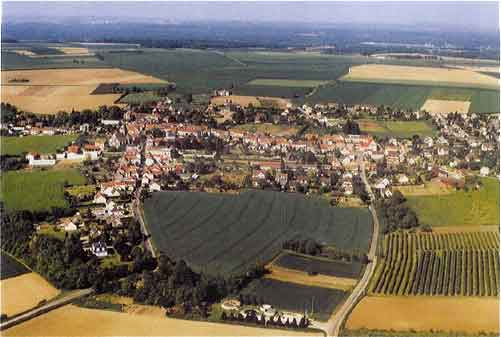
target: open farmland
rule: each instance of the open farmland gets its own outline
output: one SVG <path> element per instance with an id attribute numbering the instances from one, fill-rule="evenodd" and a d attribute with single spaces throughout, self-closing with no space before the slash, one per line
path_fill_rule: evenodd
<path id="1" fill-rule="evenodd" d="M 41 300 L 48 300 L 57 295 L 59 291 L 51 285 L 43 278 L 39 275 L 33 272 L 31 272 L 0 281 L 1 297 L 1 312 L 10 316 L 26 311 L 36 306 Z"/>
<path id="2" fill-rule="evenodd" d="M 500 205 L 499 186 L 499 180 L 492 178 L 482 178 L 483 185 L 479 190 L 467 191 L 453 191 L 449 194 L 445 195 L 422 195 L 424 196 L 410 195 L 406 196 L 408 206 L 416 211 L 420 220 L 420 223 L 435 226 L 460 226 L 500 225 L 499 209 Z"/>
<path id="3" fill-rule="evenodd" d="M 128 313 L 122 313 L 110 311 L 81 308 L 73 305 L 67 305 L 2 332 L 3 336 L 49 336 L 173 336 L 282 336 L 286 334 L 292 336 L 323 336 L 318 332 L 300 332 L 288 330 L 286 331 L 278 329 L 248 327 L 239 325 L 222 324 L 190 320 L 174 319 L 163 316 L 155 315 Z"/>
<path id="4" fill-rule="evenodd" d="M 311 257 L 289 253 L 281 254 L 277 259 L 275 259 L 273 264 L 280 267 L 306 272 L 312 272 L 320 274 L 345 278 L 357 278 L 360 276 L 363 266 L 360 262 L 352 262 L 352 263 L 340 261 L 336 261 L 323 258 Z"/>
<path id="5" fill-rule="evenodd" d="M 45 69 L 41 70 L 26 70 L 2 71 L 2 102 L 7 102 L 13 104 L 26 111 L 51 114 L 63 111 L 94 109 L 102 105 L 111 105 L 121 96 L 118 94 L 90 95 L 100 83 L 166 83 L 163 80 L 133 72 L 116 69 Z M 29 81 L 20 85 L 11 81 L 22 79 Z"/>
<path id="6" fill-rule="evenodd" d="M 427 99 L 425 103 L 421 108 L 421 110 L 424 110 L 433 115 L 434 114 L 457 112 L 465 115 L 469 111 L 471 102 L 467 101 L 451 100 L 447 100 Z"/>
<path id="7" fill-rule="evenodd" d="M 419 135 L 420 137 L 433 136 L 435 135 L 435 131 L 431 123 L 424 121 L 382 121 L 370 119 L 362 119 L 357 121 L 362 132 L 365 132 L 376 136 L 383 137 L 410 138 L 415 135 Z"/>
<path id="8" fill-rule="evenodd" d="M 1 252 L 0 255 L 0 263 L 1 261 L 0 270 L 0 280 L 8 279 L 9 278 L 18 276 L 23 274 L 29 272 L 29 269 L 28 269 L 7 253 Z"/>
<path id="9" fill-rule="evenodd" d="M 302 285 L 265 278 L 256 280 L 250 283 L 248 287 L 243 290 L 242 294 L 247 295 L 254 296 L 258 299 L 260 299 L 265 303 L 270 304 L 279 309 L 287 311 L 302 313 L 306 310 L 310 316 L 312 313 L 314 317 L 320 320 L 327 320 L 336 308 L 346 298 L 347 293 L 341 290 Z"/>
<path id="10" fill-rule="evenodd" d="M 482 332 L 499 333 L 499 298 L 448 297 L 430 297 L 394 296 L 390 297 L 370 296 L 362 299 L 350 315 L 346 323 L 346 328 L 353 330 L 359 329 L 388 330 L 399 331 L 396 335 L 403 336 L 406 332 L 413 331 L 422 332 L 437 331 L 476 334 Z"/>
<path id="11" fill-rule="evenodd" d="M 499 88 L 499 83 L 497 79 L 490 76 L 478 73 L 470 70 L 461 69 L 423 67 L 417 67 L 390 65 L 382 65 L 370 64 L 368 65 L 360 65 L 351 67 L 348 74 L 342 77 L 342 80 L 359 82 L 380 83 L 407 84 L 427 85 L 438 86 L 467 87 L 493 89 Z"/>
<path id="12" fill-rule="evenodd" d="M 215 274 L 240 272 L 257 262 L 267 262 L 280 251 L 284 241 L 296 237 L 308 237 L 344 250 L 367 250 L 372 232 L 372 222 L 368 209 L 354 208 L 332 208 L 322 199 L 305 199 L 302 195 L 273 192 L 247 191 L 236 196 L 232 195 L 191 192 L 158 192 L 145 201 L 144 207 L 147 222 L 150 228 L 155 246 L 160 250 L 177 259 L 185 259 L 193 268 Z"/>
<path id="13" fill-rule="evenodd" d="M 46 135 L 39 135 L 35 136 L 15 137 L 0 137 L 1 149 L 1 155 L 7 155 L 18 156 L 28 152 L 35 152 L 41 154 L 50 153 L 54 153 L 68 145 L 76 139 L 78 135 L 56 135 L 52 136 Z"/>
<path id="14" fill-rule="evenodd" d="M 499 232 L 433 233 L 410 233 L 400 232 L 386 235 L 383 242 L 383 257 L 379 263 L 370 285 L 370 292 L 375 294 L 394 295 L 490 296 L 498 296 L 499 282 Z"/>
<path id="15" fill-rule="evenodd" d="M 268 79 L 258 78 L 247 83 L 247 85 L 268 86 L 296 87 L 315 87 L 327 83 L 327 81 L 311 80 L 300 80 L 278 79 Z"/>
<path id="16" fill-rule="evenodd" d="M 294 126 L 280 125 L 269 123 L 262 123 L 260 124 L 243 124 L 232 127 L 232 130 L 239 130 L 254 133 L 262 133 L 269 134 L 277 136 L 292 136 L 297 134 L 298 128 Z"/>
<path id="17" fill-rule="evenodd" d="M 246 107 L 252 104 L 252 106 L 257 107 L 273 107 L 275 106 L 280 108 L 285 109 L 290 102 L 285 99 L 273 97 L 259 96 L 249 96 L 233 95 L 228 96 L 218 96 L 211 98 L 211 103 L 217 105 L 223 105 L 227 103 L 236 104 Z"/>
<path id="18" fill-rule="evenodd" d="M 1 179 L 1 189 L 0 198 L 4 203 L 7 209 L 18 210 L 29 210 L 33 211 L 40 210 L 50 210 L 51 207 L 67 207 L 67 202 L 64 198 L 64 184 L 75 185 L 80 185 L 85 184 L 85 178 L 75 169 L 62 169 L 60 170 L 9 171 L 3 173 Z"/>

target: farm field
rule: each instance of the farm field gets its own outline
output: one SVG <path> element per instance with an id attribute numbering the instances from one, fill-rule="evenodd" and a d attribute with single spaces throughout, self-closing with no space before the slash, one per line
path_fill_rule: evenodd
<path id="1" fill-rule="evenodd" d="M 499 232 L 435 233 L 410 233 L 402 232 L 389 234 L 384 237 L 382 258 L 377 267 L 369 288 L 370 293 L 386 295 L 429 295 L 458 296 L 498 296 L 499 282 Z"/>
<path id="2" fill-rule="evenodd" d="M 341 80 L 358 82 L 381 83 L 410 84 L 440 86 L 465 87 L 496 89 L 499 87 L 499 81 L 495 78 L 469 70 L 463 69 L 401 66 L 395 65 L 383 65 L 370 64 L 351 67 L 349 73 L 341 78 Z"/>
<path id="3" fill-rule="evenodd" d="M 79 136 L 77 135 L 56 135 L 52 136 L 46 135 L 38 135 L 34 136 L 14 137 L 0 137 L 1 149 L 1 155 L 7 155 L 18 156 L 24 154 L 22 153 L 35 152 L 41 154 L 50 153 L 54 153 L 59 150 L 70 144 Z"/>
<path id="4" fill-rule="evenodd" d="M 414 185 L 400 186 L 396 187 L 399 191 L 403 193 L 405 197 L 412 196 L 442 195 L 450 194 L 454 192 L 454 190 L 446 185 L 441 183 L 437 178 L 426 182 L 422 185 Z"/>
<path id="5" fill-rule="evenodd" d="M 447 100 L 427 99 L 421 109 L 426 111 L 432 115 L 437 114 L 453 112 L 457 112 L 463 114 L 467 114 L 470 108 L 471 102 L 467 101 L 453 100 Z"/>
<path id="6" fill-rule="evenodd" d="M 109 68 L 111 67 L 93 55 L 70 55 L 66 54 L 38 55 L 27 49 L 11 50 L 12 49 L 6 50 L 2 49 L 1 54 L 1 67 L 2 71 L 10 70 L 29 69 L 42 69 L 63 68 L 67 69 L 74 68 Z"/>
<path id="7" fill-rule="evenodd" d="M 251 104 L 255 107 L 269 107 L 276 106 L 282 108 L 286 108 L 289 103 L 289 101 L 285 99 L 273 97 L 259 96 L 251 96 L 233 95 L 228 96 L 219 96 L 211 98 L 211 103 L 217 105 L 222 105 L 228 103 L 237 104 L 247 108 Z"/>
<path id="8" fill-rule="evenodd" d="M 51 207 L 66 207 L 67 203 L 64 197 L 64 184 L 77 185 L 85 184 L 85 178 L 81 175 L 77 169 L 63 169 L 59 170 L 8 171 L 2 174 L 1 182 L 2 187 L 0 192 L 0 199 L 4 202 L 6 209 L 19 210 L 25 209 L 33 211 L 40 210 L 50 210 Z"/>
<path id="9" fill-rule="evenodd" d="M 415 135 L 419 135 L 420 137 L 433 136 L 435 135 L 435 131 L 433 127 L 430 123 L 423 121 L 381 121 L 370 119 L 362 119 L 357 121 L 362 132 L 365 132 L 376 136 L 383 137 L 410 138 Z"/>
<path id="10" fill-rule="evenodd" d="M 323 320 L 327 320 L 335 309 L 346 297 L 347 293 L 341 290 L 302 285 L 265 278 L 251 282 L 248 287 L 243 290 L 241 294 L 254 296 L 264 301 L 264 303 L 270 304 L 281 310 L 303 313 L 306 309 L 310 316 L 313 304 L 313 315 L 316 319 Z"/>
<path id="11" fill-rule="evenodd" d="M 298 87 L 302 88 L 306 87 L 315 87 L 327 83 L 327 81 L 311 80 L 300 80 L 278 79 L 271 79 L 259 78 L 251 81 L 246 84 L 249 85 L 265 86 Z"/>
<path id="12" fill-rule="evenodd" d="M 144 208 L 146 219 L 152 235 L 153 242 L 158 249 L 177 259 L 185 259 L 193 268 L 213 274 L 240 272 L 257 262 L 267 262 L 280 251 L 284 241 L 296 237 L 308 237 L 344 250 L 367 251 L 372 231 L 372 222 L 368 209 L 356 208 L 336 208 L 329 206 L 326 201 L 318 199 L 307 199 L 300 195 L 249 190 L 236 195 L 189 192 L 163 192 L 155 193 L 145 201 Z"/>
<path id="13" fill-rule="evenodd" d="M 33 272 L 31 272 L 0 281 L 0 288 L 2 293 L 1 300 L 1 312 L 10 316 L 17 314 L 30 309 L 38 304 L 41 300 L 48 300 L 56 296 L 60 292 L 51 285 L 43 278 L 39 275 Z"/>
<path id="14" fill-rule="evenodd" d="M 499 298 L 450 297 L 430 297 L 394 296 L 390 297 L 370 296 L 364 298 L 355 308 L 348 318 L 345 327 L 354 330 L 358 329 L 389 330 L 403 332 L 415 331 L 421 332 L 437 331 L 476 334 L 482 332 L 499 333 Z"/>
<path id="15" fill-rule="evenodd" d="M 480 190 L 476 190 L 467 192 L 463 191 L 454 191 L 446 195 L 440 195 L 420 196 L 406 195 L 408 205 L 417 212 L 420 223 L 435 226 L 456 226 L 461 225 L 465 226 L 496 225 L 500 225 L 499 210 L 500 205 L 499 186 L 499 181 L 494 178 L 482 178 L 483 185 Z"/>
<path id="16" fill-rule="evenodd" d="M 273 124 L 269 123 L 264 123 L 260 124 L 245 124 L 237 125 L 231 128 L 233 130 L 237 130 L 249 132 L 254 133 L 262 133 L 269 134 L 277 136 L 292 136 L 298 133 L 298 128 L 294 126 L 278 125 Z"/>
<path id="17" fill-rule="evenodd" d="M 324 275 L 346 278 L 356 278 L 360 277 L 363 266 L 360 262 L 354 262 L 350 263 L 346 262 L 329 260 L 324 258 L 310 257 L 289 253 L 284 253 L 274 260 L 273 264 L 280 267 L 306 272 L 315 272 Z"/>
<path id="18" fill-rule="evenodd" d="M 322 336 L 321 333 L 296 332 L 287 330 L 254 328 L 236 325 L 214 323 L 168 318 L 164 316 L 135 314 L 83 308 L 72 305 L 67 305 L 2 332 L 3 336 L 49 336 L 172 336 L 205 336 L 209 335 L 218 336 L 281 336 L 285 334 L 293 336 Z"/>
<path id="19" fill-rule="evenodd" d="M 93 109 L 103 105 L 111 105 L 121 96 L 118 94 L 90 95 L 100 83 L 166 83 L 163 80 L 133 72 L 116 69 L 43 69 L 41 70 L 24 70 L 2 71 L 2 102 L 7 102 L 15 105 L 23 110 L 38 113 L 52 114 L 62 111 Z M 30 81 L 22 84 L 11 84 L 14 79 L 24 79 Z"/>
<path id="20" fill-rule="evenodd" d="M 1 261 L 0 270 L 0 280 L 8 279 L 9 278 L 18 276 L 23 274 L 29 272 L 29 269 L 28 269 L 8 254 L 0 251 L 0 263 Z"/>
<path id="21" fill-rule="evenodd" d="M 124 97 L 119 100 L 119 103 L 124 104 L 135 104 L 137 105 L 142 104 L 146 104 L 158 101 L 163 97 L 153 92 L 145 92 L 143 93 L 132 93 L 128 94 Z"/>

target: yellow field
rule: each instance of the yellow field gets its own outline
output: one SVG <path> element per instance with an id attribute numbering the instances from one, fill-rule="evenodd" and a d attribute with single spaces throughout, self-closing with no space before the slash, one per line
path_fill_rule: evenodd
<path id="1" fill-rule="evenodd" d="M 462 69 L 402 66 L 392 65 L 369 64 L 351 67 L 348 74 L 343 76 L 342 80 L 369 82 L 412 84 L 433 85 L 443 85 L 463 87 L 469 87 L 490 88 L 497 89 L 499 86 L 496 78 L 469 70 Z"/>
<path id="2" fill-rule="evenodd" d="M 410 331 L 411 329 L 417 331 L 448 331 L 472 333 L 484 332 L 499 333 L 499 298 L 448 297 L 405 297 L 390 296 L 386 297 L 366 297 L 357 305 L 347 321 L 346 328 L 353 330 L 364 328 L 378 330 Z"/>
<path id="3" fill-rule="evenodd" d="M 433 228 L 433 232 L 436 233 L 447 233 L 468 232 L 499 232 L 499 226 L 493 225 L 489 225 L 467 226 L 463 226 L 459 225 L 457 226 L 437 226 Z"/>
<path id="4" fill-rule="evenodd" d="M 1 312 L 11 316 L 30 309 L 38 304 L 42 300 L 48 300 L 56 296 L 59 292 L 56 288 L 52 287 L 48 282 L 39 275 L 32 272 L 15 277 L 0 281 L 1 299 Z"/>
<path id="5" fill-rule="evenodd" d="M 94 109 L 102 105 L 112 105 L 120 96 L 120 94 L 89 95 L 101 83 L 167 83 L 163 80 L 130 71 L 111 69 L 58 69 L 36 70 L 2 71 L 2 80 L 1 101 L 13 104 L 23 110 L 38 113 L 51 114 L 63 111 Z M 7 85 L 11 79 L 26 79 L 30 81 L 21 85 Z"/>
<path id="6" fill-rule="evenodd" d="M 468 113 L 471 102 L 467 101 L 445 100 L 427 99 L 421 108 L 421 110 L 425 110 L 431 114 L 436 114 L 456 112 L 463 114 L 467 114 Z"/>
<path id="7" fill-rule="evenodd" d="M 22 50 L 13 50 L 14 53 L 24 56 L 26 56 L 30 57 L 36 55 L 36 54 L 29 50 L 24 50 L 20 49 Z"/>
<path id="8" fill-rule="evenodd" d="M 332 276 L 318 274 L 313 276 L 308 275 L 307 273 L 272 265 L 266 267 L 272 272 L 266 275 L 266 278 L 309 286 L 313 286 L 333 289 L 350 290 L 356 285 L 357 281 L 356 279 L 336 277 Z"/>
<path id="9" fill-rule="evenodd" d="M 269 103 L 275 104 L 281 108 L 286 108 L 290 102 L 285 99 L 273 97 L 265 97 L 247 96 L 232 95 L 228 96 L 216 96 L 211 99 L 211 103 L 215 105 L 222 105 L 228 102 L 246 107 L 250 104 L 256 107 L 260 107 Z"/>
<path id="10" fill-rule="evenodd" d="M 64 54 L 73 55 L 89 55 L 89 51 L 88 48 L 78 47 L 57 47 L 54 49 L 57 49 L 64 53 Z"/>
<path id="11" fill-rule="evenodd" d="M 316 334 L 272 329 L 264 329 L 225 324 L 179 320 L 152 315 L 135 314 L 89 309 L 68 305 L 11 328 L 3 332 L 3 336 L 126 336 L 281 336 L 285 335 L 296 336 L 314 335 L 321 336 L 320 332 Z"/>

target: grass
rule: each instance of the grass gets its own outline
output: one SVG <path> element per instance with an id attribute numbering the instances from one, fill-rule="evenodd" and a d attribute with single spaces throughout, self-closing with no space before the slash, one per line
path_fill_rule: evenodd
<path id="1" fill-rule="evenodd" d="M 18 210 L 28 210 L 33 211 L 50 210 L 51 207 L 68 207 L 67 201 L 64 198 L 64 184 L 75 185 L 80 185 L 85 184 L 85 179 L 77 169 L 62 169 L 60 170 L 44 170 L 22 171 L 10 171 L 3 173 L 1 179 L 2 185 L 0 198 L 4 203 L 7 209 Z"/>
<path id="2" fill-rule="evenodd" d="M 499 209 L 500 205 L 499 186 L 499 181 L 494 178 L 482 178 L 483 185 L 481 189 L 466 192 L 464 191 L 455 191 L 446 195 L 420 196 L 407 196 L 407 204 L 417 212 L 420 223 L 435 226 L 463 226 L 500 225 Z"/>
<path id="3" fill-rule="evenodd" d="M 119 100 L 119 103 L 129 104 L 133 104 L 137 105 L 142 104 L 146 104 L 159 101 L 159 100 L 163 99 L 163 97 L 153 92 L 145 92 L 141 93 L 132 93 L 128 94 L 124 97 Z"/>
<path id="4" fill-rule="evenodd" d="M 71 55 L 59 57 L 52 57 L 49 55 L 46 57 L 40 57 L 34 58 L 7 51 L 1 51 L 1 70 L 28 69 L 38 69 L 61 68 L 109 68 L 109 66 L 94 56 L 71 56 Z"/>
<path id="5" fill-rule="evenodd" d="M 201 193 L 193 192 L 158 192 L 144 202 L 145 213 L 155 246 L 175 259 L 184 259 L 194 268 L 212 274 L 228 274 L 241 272 L 258 262 L 268 262 L 279 252 L 284 241 L 296 237 L 309 237 L 344 250 L 367 250 L 372 230 L 372 222 L 367 209 L 355 208 L 333 208 L 326 201 L 312 198 L 307 199 L 300 195 L 273 192 L 254 191 L 250 190 L 237 195 Z"/>
<path id="6" fill-rule="evenodd" d="M 272 305 L 280 310 L 302 313 L 307 310 L 309 315 L 321 320 L 327 320 L 338 304 L 342 303 L 348 293 L 338 289 L 332 289 L 302 285 L 270 279 L 260 279 L 254 281 L 246 288 L 242 292 L 242 294 L 254 296 L 266 303 Z"/>
<path id="7" fill-rule="evenodd" d="M 90 195 L 95 193 L 96 191 L 96 185 L 75 185 L 77 186 L 72 186 L 65 189 L 68 194 L 72 196 L 79 197 Z"/>
<path id="8" fill-rule="evenodd" d="M 248 85 L 267 86 L 295 87 L 303 88 L 306 87 L 315 87 L 327 83 L 327 81 L 311 80 L 300 80 L 278 79 L 268 79 L 258 78 L 247 83 Z"/>
<path id="9" fill-rule="evenodd" d="M 56 229 L 56 227 L 51 225 L 47 225 L 38 231 L 38 234 L 43 235 L 51 236 L 62 241 L 64 241 L 66 237 L 66 232 L 62 229 Z"/>
<path id="10" fill-rule="evenodd" d="M 364 119 L 360 120 L 357 120 L 362 131 L 376 136 L 383 137 L 410 138 L 415 135 L 419 135 L 421 137 L 432 136 L 436 135 L 436 131 L 430 123 L 425 121 L 381 121 L 370 119 Z"/>
<path id="11" fill-rule="evenodd" d="M 9 278 L 18 276 L 30 272 L 25 266 L 8 254 L 2 251 L 0 254 L 0 263 L 1 261 L 0 270 L 0 280 L 3 280 Z"/>
<path id="12" fill-rule="evenodd" d="M 234 130 L 239 130 L 254 133 L 265 133 L 273 135 L 291 136 L 297 134 L 298 128 L 294 126 L 283 125 L 279 125 L 268 123 L 263 123 L 261 124 L 244 124 L 238 125 L 232 128 Z"/>
<path id="13" fill-rule="evenodd" d="M 42 154 L 53 153 L 64 148 L 76 139 L 79 135 L 56 135 L 52 136 L 48 135 L 35 135 L 37 136 L 14 137 L 0 137 L 1 149 L 1 154 L 4 155 L 18 156 L 28 152 L 34 152 Z"/>

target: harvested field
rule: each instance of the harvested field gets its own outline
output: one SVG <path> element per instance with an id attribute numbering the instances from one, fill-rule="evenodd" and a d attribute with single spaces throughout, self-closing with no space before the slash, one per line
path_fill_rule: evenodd
<path id="1" fill-rule="evenodd" d="M 478 88 L 499 89 L 499 84 L 498 80 L 490 76 L 478 73 L 470 70 L 460 69 L 421 67 L 370 64 L 368 65 L 360 65 L 351 67 L 348 74 L 342 77 L 342 80 L 360 82 L 383 83 L 408 84 L 431 85 L 438 85 L 456 87 L 467 87 Z"/>
<path id="2" fill-rule="evenodd" d="M 467 101 L 443 100 L 427 99 L 425 103 L 421 108 L 421 110 L 425 110 L 431 114 L 445 114 L 453 112 L 457 112 L 463 114 L 465 114 L 469 112 L 471 102 Z"/>
<path id="3" fill-rule="evenodd" d="M 39 275 L 33 272 L 0 281 L 1 297 L 1 312 L 11 316 L 30 309 L 38 304 L 41 300 L 48 300 L 57 295 L 59 291 L 51 285 L 43 278 Z"/>
<path id="4" fill-rule="evenodd" d="M 14 277 L 30 272 L 30 270 L 10 255 L 2 251 L 0 254 L 0 259 L 1 263 L 0 268 L 0 280 L 8 279 L 9 278 Z"/>
<path id="5" fill-rule="evenodd" d="M 222 274 L 239 273 L 258 262 L 267 262 L 279 253 L 285 240 L 300 237 L 308 237 L 344 250 L 367 251 L 372 231 L 372 222 L 368 209 L 356 208 L 338 208 L 329 206 L 327 201 L 314 198 L 309 199 L 297 194 L 248 190 L 237 195 L 217 194 L 194 192 L 159 192 L 146 199 L 144 206 L 145 214 L 155 246 L 173 258 L 184 259 L 194 268 L 212 274 Z"/>
<path id="6" fill-rule="evenodd" d="M 167 83 L 162 80 L 129 71 L 117 69 L 45 69 L 43 70 L 36 70 L 2 71 L 2 83 L 8 83 L 10 79 L 21 78 L 29 80 L 29 84 L 15 85 L 2 85 L 2 102 L 7 102 L 15 105 L 23 110 L 36 113 L 51 114 L 63 111 L 94 109 L 102 105 L 112 105 L 121 96 L 118 94 L 90 95 L 100 83 Z"/>
<path id="7" fill-rule="evenodd" d="M 346 329 L 360 329 L 364 328 L 378 330 L 411 331 L 410 330 L 427 332 L 431 330 L 449 332 L 463 332 L 475 334 L 482 332 L 499 333 L 499 298 L 483 298 L 461 297 L 457 298 L 435 297 L 374 297 L 370 296 L 362 299 L 348 318 L 346 325 Z"/>
<path id="8" fill-rule="evenodd" d="M 131 314 L 100 310 L 89 309 L 68 305 L 9 329 L 3 332 L 3 336 L 135 336 L 266 336 L 283 336 L 284 334 L 294 336 L 302 336 L 309 335 L 322 336 L 322 333 L 312 333 L 298 332 L 273 329 L 264 329 L 234 325 L 173 319 L 164 317 Z"/>
<path id="9" fill-rule="evenodd" d="M 336 277 L 318 274 L 319 275 L 308 275 L 306 272 L 280 267 L 273 264 L 267 268 L 272 272 L 264 277 L 274 280 L 293 283 L 308 286 L 336 289 L 347 291 L 352 289 L 356 285 L 357 281 L 356 279 Z"/>
<path id="10" fill-rule="evenodd" d="M 275 105 L 281 108 L 286 108 L 290 101 L 284 99 L 272 97 L 252 96 L 245 96 L 231 95 L 229 96 L 219 96 L 211 98 L 211 103 L 217 105 L 223 105 L 228 103 L 233 104 L 237 104 L 246 107 L 251 104 L 255 107 L 261 107 L 270 105 Z"/>
<path id="11" fill-rule="evenodd" d="M 88 48 L 80 47 L 56 47 L 57 50 L 59 50 L 65 54 L 70 55 L 88 55 L 90 54 Z"/>
<path id="12" fill-rule="evenodd" d="M 268 86 L 296 87 L 302 88 L 305 87 L 315 87 L 327 83 L 327 81 L 311 80 L 300 80 L 278 79 L 268 79 L 258 78 L 247 83 L 247 85 Z"/>

